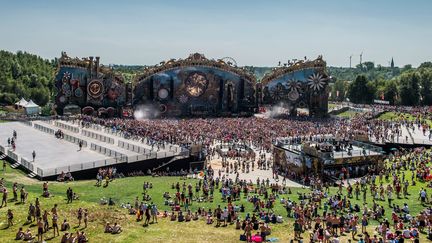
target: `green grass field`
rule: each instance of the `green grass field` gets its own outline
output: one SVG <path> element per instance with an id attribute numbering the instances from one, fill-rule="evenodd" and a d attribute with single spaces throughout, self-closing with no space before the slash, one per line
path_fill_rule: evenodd
<path id="1" fill-rule="evenodd" d="M 355 115 L 359 113 L 360 112 L 352 111 L 354 110 L 350 110 L 343 112 L 337 115 L 338 116 L 344 118 L 351 118 L 355 116 Z"/>
<path id="2" fill-rule="evenodd" d="M 8 167 L 6 173 L 0 171 L 0 177 L 4 178 L 9 192 L 9 198 L 12 197 L 11 187 L 13 182 L 17 182 L 21 185 L 25 185 L 26 189 L 30 194 L 26 205 L 21 205 L 14 202 L 9 202 L 7 207 L 0 208 L 0 242 L 12 242 L 16 232 L 21 225 L 26 230 L 30 225 L 23 226 L 26 220 L 29 202 L 34 202 L 36 197 L 40 198 L 42 210 L 50 210 L 54 204 L 59 204 L 59 222 L 66 218 L 70 221 L 73 232 L 77 230 L 76 210 L 80 207 L 89 209 L 89 226 L 84 230 L 92 242 L 238 242 L 239 236 L 242 232 L 234 229 L 234 225 L 217 228 L 213 225 L 207 225 L 204 218 L 197 221 L 179 223 L 160 218 L 158 224 L 152 224 L 148 227 L 142 227 L 143 222 L 135 222 L 135 215 L 128 215 L 126 209 L 119 208 L 119 204 L 129 202 L 133 205 L 135 197 L 141 197 L 143 181 L 153 182 L 153 189 L 148 190 L 154 202 L 158 205 L 159 211 L 169 210 L 168 206 L 164 206 L 162 196 L 165 191 L 174 192 L 171 188 L 171 184 L 184 181 L 177 177 L 133 177 L 113 180 L 106 188 L 94 186 L 95 181 L 80 181 L 68 183 L 49 182 L 49 189 L 53 196 L 49 198 L 41 198 L 42 182 L 28 178 L 20 171 Z M 272 231 L 271 237 L 277 237 L 280 242 L 289 242 L 293 237 L 293 219 L 286 220 L 286 211 L 278 201 L 275 208 L 275 212 L 284 216 L 285 222 L 281 224 L 271 225 Z M 403 205 L 404 202 L 408 202 L 413 216 L 424 208 L 417 199 L 419 190 L 425 183 L 419 183 L 414 187 L 410 188 L 410 195 L 408 199 L 398 199 L 394 200 L 396 204 Z M 221 199 L 220 193 L 217 192 L 213 203 L 199 203 L 195 202 L 190 206 L 193 212 L 199 207 L 215 209 L 218 205 L 225 206 Z M 119 222 L 125 231 L 118 235 L 104 234 L 103 229 L 106 222 Z M 70 204 L 66 204 L 66 191 L 69 186 L 79 195 L 80 199 Z M 14 226 L 6 229 L 6 215 L 7 209 L 12 209 L 15 215 Z M 282 195 L 298 202 L 298 193 L 309 192 L 309 189 L 293 188 L 291 195 Z M 102 197 L 107 198 L 112 197 L 117 205 L 113 206 L 103 206 L 98 204 Z M 243 197 L 241 202 L 246 206 L 246 212 L 252 212 L 252 206 Z M 378 202 L 386 207 L 386 217 L 391 219 L 391 211 L 388 207 L 386 202 Z M 373 236 L 375 225 L 379 222 L 373 221 L 369 227 L 369 232 Z M 363 201 L 358 201 L 353 198 L 351 203 L 362 205 Z M 303 235 L 304 239 L 309 239 L 309 232 L 307 230 Z M 30 226 L 34 235 L 38 229 L 34 226 Z M 197 180 L 189 179 L 185 182 L 194 184 Z M 46 238 L 52 237 L 52 230 L 46 234 Z M 372 202 L 369 193 L 367 202 L 370 206 Z M 48 241 L 57 242 L 61 239 L 57 237 Z M 337 188 L 331 188 L 331 194 L 336 193 Z M 342 242 L 347 242 L 348 235 L 344 237 Z M 406 175 L 408 179 L 410 175 L 408 171 Z M 421 239 L 426 240 L 423 234 Z"/>

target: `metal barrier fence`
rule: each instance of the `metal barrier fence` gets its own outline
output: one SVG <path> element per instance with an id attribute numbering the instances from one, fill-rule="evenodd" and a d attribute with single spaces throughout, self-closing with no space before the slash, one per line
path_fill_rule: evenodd
<path id="1" fill-rule="evenodd" d="M 11 159 L 12 159 L 17 162 L 19 162 L 18 155 L 13 152 L 9 150 L 8 149 L 7 154 Z"/>
<path id="2" fill-rule="evenodd" d="M 33 123 L 31 121 L 21 120 L 20 122 L 31 127 L 33 126 Z"/>
<path id="3" fill-rule="evenodd" d="M 66 124 L 62 123 L 58 121 L 56 121 L 54 122 L 55 126 L 71 131 L 75 133 L 79 133 L 79 129 L 80 128 L 76 127 Z"/>
<path id="4" fill-rule="evenodd" d="M 103 135 L 86 130 L 83 129 L 81 132 L 81 134 L 88 137 L 93 138 L 100 141 L 112 144 L 114 144 L 114 139 Z"/>
<path id="5" fill-rule="evenodd" d="M 122 157 L 126 157 L 125 155 L 121 153 L 107 148 L 102 146 L 97 145 L 93 143 L 91 143 L 91 147 L 90 148 L 95 151 L 102 154 L 112 157 L 118 158 Z"/>
<path id="6" fill-rule="evenodd" d="M 21 164 L 26 168 L 31 171 L 35 170 L 34 169 L 34 167 L 33 163 L 31 163 L 25 159 L 23 158 L 21 158 Z"/>
<path id="7" fill-rule="evenodd" d="M 80 140 L 82 143 L 83 147 L 87 147 L 87 143 L 86 141 L 70 135 L 64 134 L 64 138 L 65 140 L 75 144 L 79 144 Z"/>
<path id="8" fill-rule="evenodd" d="M 55 134 L 55 131 L 52 129 L 38 124 L 34 124 L 34 127 L 39 130 L 45 132 L 49 134 Z"/>
<path id="9" fill-rule="evenodd" d="M 118 147 L 126 149 L 130 151 L 136 152 L 142 154 L 151 153 L 151 150 L 143 147 L 126 142 L 118 140 Z"/>
<path id="10" fill-rule="evenodd" d="M 138 162 L 141 161 L 151 159 L 156 159 L 157 157 L 157 153 L 153 152 L 149 153 L 140 155 L 130 156 L 128 158 L 128 163 Z"/>
<path id="11" fill-rule="evenodd" d="M 96 168 L 113 165 L 127 162 L 128 158 L 124 156 L 123 157 L 113 158 L 102 160 L 94 161 L 78 164 L 70 165 L 59 167 L 54 168 L 44 169 L 37 168 L 36 174 L 41 177 L 45 177 L 62 174 L 62 172 L 66 173 L 67 172 L 73 172 L 90 169 Z"/>

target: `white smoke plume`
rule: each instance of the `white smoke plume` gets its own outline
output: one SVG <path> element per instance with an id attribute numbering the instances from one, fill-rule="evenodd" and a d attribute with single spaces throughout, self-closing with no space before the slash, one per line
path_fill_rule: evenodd
<path id="1" fill-rule="evenodd" d="M 134 117 L 136 120 L 140 120 L 151 119 L 158 117 L 160 114 L 159 110 L 153 106 L 151 105 L 140 105 L 136 107 L 134 111 Z"/>

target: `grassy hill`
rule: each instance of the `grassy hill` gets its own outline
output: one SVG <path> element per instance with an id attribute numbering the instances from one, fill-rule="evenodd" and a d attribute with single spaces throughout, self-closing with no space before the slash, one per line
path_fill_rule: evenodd
<path id="1" fill-rule="evenodd" d="M 143 182 L 152 182 L 153 188 L 148 191 L 152 198 L 152 202 L 156 203 L 161 213 L 165 210 L 171 211 L 169 207 L 164 205 L 162 196 L 164 192 L 175 193 L 171 186 L 178 181 L 194 184 L 198 181 L 194 179 L 182 180 L 177 177 L 133 177 L 113 180 L 107 188 L 95 186 L 95 181 L 79 181 L 67 183 L 49 182 L 49 190 L 53 196 L 49 198 L 41 198 L 42 182 L 28 178 L 21 172 L 8 167 L 6 172 L 0 172 L 6 183 L 6 187 L 11 191 L 12 183 L 18 182 L 20 186 L 24 185 L 29 194 L 28 200 L 25 205 L 9 202 L 7 207 L 0 208 L 0 242 L 12 242 L 18 227 L 30 228 L 34 234 L 37 230 L 34 224 L 25 225 L 29 202 L 34 202 L 38 196 L 42 210 L 50 210 L 54 204 L 58 204 L 59 212 L 59 222 L 66 218 L 71 224 L 71 231 L 84 230 L 92 242 L 237 242 L 241 231 L 235 229 L 234 225 L 217 228 L 213 225 L 207 225 L 204 219 L 188 222 L 172 222 L 167 219 L 159 218 L 158 223 L 143 228 L 143 222 L 136 222 L 135 215 L 129 215 L 126 209 L 119 207 L 120 204 L 129 202 L 133 205 L 136 196 L 141 199 Z M 275 212 L 284 216 L 285 220 L 282 224 L 271 225 L 272 229 L 271 237 L 277 237 L 280 242 L 289 242 L 293 237 L 293 219 L 286 219 L 286 212 L 283 206 L 277 201 L 275 208 Z M 421 182 L 410 188 L 410 196 L 406 199 L 397 199 L 393 202 L 401 206 L 404 202 L 408 202 L 413 216 L 424 208 L 417 199 L 419 189 L 427 185 Z M 200 207 L 215 209 L 220 204 L 223 208 L 227 203 L 222 201 L 220 192 L 216 192 L 214 202 L 193 203 L 190 207 L 193 213 Z M 89 209 L 89 222 L 87 230 L 78 226 L 76 214 L 79 207 Z M 118 235 L 104 234 L 103 230 L 106 222 L 118 222 L 123 228 L 124 232 Z M 299 202 L 298 193 L 307 193 L 310 189 L 292 188 L 292 194 L 283 195 L 278 198 L 284 197 Z M 80 199 L 70 204 L 66 204 L 66 191 L 69 186 L 78 194 Z M 6 213 L 8 209 L 12 209 L 15 215 L 14 224 L 11 228 L 6 228 Z M 99 205 L 100 198 L 111 198 L 116 202 L 116 206 Z M 241 201 L 234 204 L 244 204 L 247 212 L 252 212 L 252 204 L 242 197 Z M 368 230 L 373 236 L 378 221 L 371 221 Z M 391 219 L 391 211 L 385 202 L 377 202 L 386 208 L 386 217 Z M 55 242 L 59 242 L 59 237 L 52 240 L 52 229 L 44 236 Z M 351 203 L 363 205 L 362 201 L 351 198 Z M 307 229 L 303 235 L 305 240 L 309 239 L 309 232 Z M 342 242 L 347 242 L 348 236 L 342 236 Z M 372 205 L 372 199 L 368 196 L 367 204 Z M 425 235 L 421 235 L 421 242 L 426 242 Z M 330 194 L 335 194 L 337 189 L 331 188 Z M 406 177 L 410 179 L 410 172 L 406 171 Z M 13 197 L 11 192 L 9 198 Z M 242 218 L 246 214 L 241 214 Z"/>

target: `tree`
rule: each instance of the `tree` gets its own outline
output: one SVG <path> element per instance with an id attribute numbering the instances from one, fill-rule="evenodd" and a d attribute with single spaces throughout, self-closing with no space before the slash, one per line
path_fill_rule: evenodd
<path id="1" fill-rule="evenodd" d="M 368 84 L 368 82 L 365 76 L 363 75 L 359 75 L 355 80 L 355 81 L 350 84 L 348 92 L 348 96 L 350 100 L 351 101 L 355 103 L 365 103 L 367 104 L 372 103 L 374 96 L 374 91 L 372 88 L 373 84 Z"/>
<path id="2" fill-rule="evenodd" d="M 31 90 L 31 99 L 35 101 L 35 103 L 41 106 L 43 106 L 47 104 L 49 100 L 49 92 L 47 88 L 34 88 L 32 89 Z"/>
<path id="3" fill-rule="evenodd" d="M 335 101 L 343 101 L 345 98 L 346 86 L 345 82 L 339 79 L 337 79 L 332 88 L 332 96 Z"/>
<path id="4" fill-rule="evenodd" d="M 421 68 L 432 68 L 432 62 L 428 61 L 429 62 L 425 62 L 421 63 L 419 67 L 418 66 L 419 70 Z"/>
<path id="5" fill-rule="evenodd" d="M 398 88 L 397 84 L 395 80 L 387 81 L 384 91 L 385 100 L 389 101 L 391 105 L 393 105 L 397 103 Z"/>
<path id="6" fill-rule="evenodd" d="M 363 65 L 365 67 L 366 71 L 369 71 L 374 69 L 375 67 L 375 66 L 374 62 L 368 61 L 366 62 L 364 62 Z"/>
<path id="7" fill-rule="evenodd" d="M 49 93 L 48 89 L 53 89 L 54 76 L 53 78 L 55 67 L 52 61 L 45 60 L 35 55 L 19 51 L 15 54 L 10 52 L 0 50 L 0 102 L 7 104 L 14 104 L 19 98 L 23 97 L 27 99 L 33 99 L 38 103 L 43 105 L 49 101 Z"/>
<path id="8" fill-rule="evenodd" d="M 404 65 L 401 72 L 404 72 L 409 71 L 413 69 L 411 64 L 406 64 L 408 65 Z"/>
<path id="9" fill-rule="evenodd" d="M 432 105 L 432 70 L 429 69 L 429 70 L 422 72 L 421 77 L 421 85 L 420 94 L 422 98 L 422 100 L 421 104 L 424 105 Z"/>
<path id="10" fill-rule="evenodd" d="M 410 73 L 403 73 L 400 77 L 400 92 L 401 104 L 404 105 L 410 106 L 414 106 L 419 104 L 420 98 L 419 100 L 420 95 L 419 78 L 417 73 L 413 72 L 408 72 Z"/>

